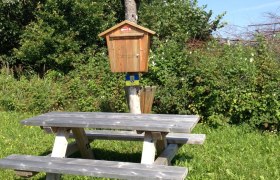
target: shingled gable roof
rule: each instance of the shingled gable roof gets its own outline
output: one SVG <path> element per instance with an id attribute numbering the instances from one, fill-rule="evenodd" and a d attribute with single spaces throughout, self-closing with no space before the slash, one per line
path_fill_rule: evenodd
<path id="1" fill-rule="evenodd" d="M 123 25 L 128 24 L 136 28 L 140 29 L 153 35 L 155 34 L 155 32 L 151 30 L 136 24 L 136 23 L 131 22 L 131 21 L 126 20 L 114 26 L 103 32 L 98 35 L 98 36 L 103 37 L 105 37 L 105 35 L 114 30 L 118 28 Z"/>

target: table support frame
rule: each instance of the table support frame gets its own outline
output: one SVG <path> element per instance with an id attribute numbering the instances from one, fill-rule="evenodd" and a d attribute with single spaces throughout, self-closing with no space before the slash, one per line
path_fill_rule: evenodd
<path id="1" fill-rule="evenodd" d="M 65 157 L 68 145 L 68 140 L 67 140 L 69 136 L 69 130 L 68 130 L 65 128 L 58 128 L 57 130 L 55 139 L 51 156 L 52 157 L 66 158 Z M 62 175 L 58 174 L 48 173 L 46 176 L 46 180 L 60 180 L 60 176 Z"/>

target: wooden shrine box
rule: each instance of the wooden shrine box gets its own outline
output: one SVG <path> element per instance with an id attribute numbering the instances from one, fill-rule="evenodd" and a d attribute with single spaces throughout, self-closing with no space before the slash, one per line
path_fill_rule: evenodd
<path id="1" fill-rule="evenodd" d="M 148 60 L 150 44 L 150 36 L 156 33 L 153 31 L 138 25 L 132 22 L 126 20 L 99 34 L 99 36 L 106 38 L 109 55 L 111 71 L 114 72 L 148 72 Z"/>

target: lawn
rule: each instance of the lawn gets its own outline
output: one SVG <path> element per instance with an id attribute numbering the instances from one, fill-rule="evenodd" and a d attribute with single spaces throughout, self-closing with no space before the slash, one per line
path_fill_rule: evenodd
<path id="1" fill-rule="evenodd" d="M 275 133 L 261 132 L 252 129 L 247 126 L 226 126 L 215 129 L 203 124 L 198 124 L 194 130 L 195 133 L 205 133 L 207 138 L 204 145 L 184 145 L 179 151 L 173 162 L 173 165 L 188 167 L 189 171 L 188 179 L 227 179 L 241 179 L 280 180 L 280 135 Z M 54 136 L 45 134 L 40 128 L 34 127 L 20 126 L 19 121 L 32 116 L 32 114 L 17 113 L 11 112 L 0 112 L 1 119 L 0 120 L 1 127 L 0 132 L 0 158 L 13 154 L 20 154 L 43 155 L 50 153 Z M 141 157 L 141 142 L 106 141 L 97 140 L 91 144 L 93 148 L 97 159 L 102 159 L 139 162 Z M 14 175 L 13 171 L 0 169 L 0 179 L 6 180 L 13 179 L 21 179 Z M 61 179 L 96 179 L 96 178 L 72 176 L 66 175 Z M 44 179 L 44 173 L 40 173 L 31 179 Z"/>

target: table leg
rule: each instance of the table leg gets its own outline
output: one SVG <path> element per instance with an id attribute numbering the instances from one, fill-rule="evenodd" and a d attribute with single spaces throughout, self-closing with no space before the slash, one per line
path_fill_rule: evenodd
<path id="1" fill-rule="evenodd" d="M 158 139 L 156 142 L 156 149 L 157 155 L 159 155 L 166 149 L 167 145 L 166 135 L 165 133 L 161 133 L 161 139 Z"/>
<path id="2" fill-rule="evenodd" d="M 94 156 L 92 151 L 90 147 L 89 141 L 83 128 L 72 128 L 72 131 L 74 136 L 79 149 L 82 157 L 86 159 L 94 159 Z"/>
<path id="3" fill-rule="evenodd" d="M 64 128 L 59 128 L 56 133 L 55 141 L 54 143 L 52 152 L 51 157 L 58 157 L 63 158 L 65 157 L 68 144 L 68 142 L 67 140 L 69 136 L 69 132 Z M 48 173 L 46 177 L 46 180 L 59 180 L 61 175 L 59 174 Z"/>
<path id="4" fill-rule="evenodd" d="M 153 164 L 155 159 L 156 147 L 155 145 L 156 141 L 153 137 L 151 132 L 145 132 L 144 137 L 143 149 L 142 151 L 141 164 Z"/>
<path id="5" fill-rule="evenodd" d="M 154 163 L 154 164 L 159 165 L 171 165 L 171 162 L 174 157 L 175 156 L 177 152 L 179 147 L 178 146 L 177 144 L 169 144 L 165 150 L 158 156 Z"/>

